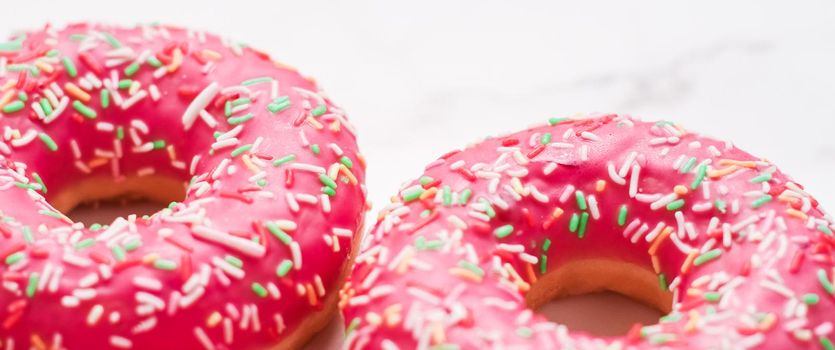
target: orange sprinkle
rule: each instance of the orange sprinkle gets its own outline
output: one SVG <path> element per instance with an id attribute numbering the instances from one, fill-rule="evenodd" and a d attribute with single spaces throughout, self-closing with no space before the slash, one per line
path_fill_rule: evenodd
<path id="1" fill-rule="evenodd" d="M 532 284 L 536 283 L 538 279 L 537 278 L 533 268 L 533 264 L 527 263 L 525 264 L 526 272 L 527 273 L 530 283 Z"/>
<path id="2" fill-rule="evenodd" d="M 206 323 L 209 328 L 212 328 L 218 325 L 222 320 L 222 315 L 216 311 L 215 311 L 208 317 Z"/>
<path id="3" fill-rule="evenodd" d="M 677 195 L 682 196 L 686 195 L 689 191 L 688 191 L 687 187 L 686 187 L 682 185 L 677 185 L 674 187 L 674 191 Z"/>
<path id="4" fill-rule="evenodd" d="M 356 153 L 356 156 L 359 163 L 362 168 L 365 169 L 367 165 L 366 159 L 365 159 L 364 155 L 360 153 Z"/>
<path id="5" fill-rule="evenodd" d="M 167 66 L 167 69 L 170 74 L 171 73 L 175 72 L 179 68 L 182 63 L 183 59 L 182 51 L 178 48 L 177 48 L 173 50 L 172 59 L 171 63 Z"/>
<path id="6" fill-rule="evenodd" d="M 708 177 L 713 178 L 719 178 L 727 175 L 739 169 L 739 166 L 735 165 L 731 165 L 722 169 L 708 171 Z"/>
<path id="7" fill-rule="evenodd" d="M 33 347 L 39 350 L 44 350 L 48 349 L 47 345 L 46 344 L 38 334 L 32 333 L 31 337 L 31 343 Z"/>
<path id="8" fill-rule="evenodd" d="M 411 261 L 412 260 L 414 256 L 414 252 L 413 250 L 409 250 L 409 251 L 400 263 L 395 271 L 399 274 L 403 274 L 408 271 L 407 270 Z"/>
<path id="9" fill-rule="evenodd" d="M 109 160 L 106 158 L 94 158 L 88 162 L 87 166 L 92 169 L 105 165 L 109 163 Z"/>
<path id="10" fill-rule="evenodd" d="M 71 82 L 67 82 L 64 87 L 64 88 L 68 95 L 81 101 L 82 102 L 86 103 L 91 100 L 91 96 L 87 93 Z"/>
<path id="11" fill-rule="evenodd" d="M 0 108 L 4 107 L 4 106 L 12 100 L 17 90 L 13 89 L 8 91 L 7 91 L 0 100 Z"/>
<path id="12" fill-rule="evenodd" d="M 667 238 L 673 231 L 673 227 L 667 226 L 662 232 L 653 242 L 648 250 L 648 255 L 655 256 L 662 242 L 667 239 Z"/>
<path id="13" fill-rule="evenodd" d="M 435 322 L 433 325 L 432 338 L 433 344 L 442 344 L 446 342 L 445 331 L 444 333 L 444 328 L 440 322 Z"/>
<path id="14" fill-rule="evenodd" d="M 790 208 L 786 210 L 786 211 L 788 215 L 802 220 L 804 221 L 808 220 L 808 215 L 798 210 L 791 208 Z"/>
<path id="15" fill-rule="evenodd" d="M 318 304 L 318 298 L 315 292 L 314 291 L 313 286 L 309 283 L 308 282 L 305 286 L 307 292 L 308 300 L 308 301 L 312 307 Z"/>
<path id="16" fill-rule="evenodd" d="M 340 164 L 340 172 L 347 177 L 352 185 L 357 185 L 358 181 L 354 174 L 344 165 Z"/>
<path id="17" fill-rule="evenodd" d="M 145 264 L 149 265 L 154 263 L 159 257 L 159 255 L 154 253 L 153 254 L 149 254 L 143 257 L 142 259 L 142 263 Z"/>
<path id="18" fill-rule="evenodd" d="M 688 273 L 690 269 L 693 265 L 694 259 L 698 256 L 698 252 L 699 251 L 695 250 L 688 254 L 688 255 L 681 267 L 681 273 L 684 274 Z"/>
<path id="19" fill-rule="evenodd" d="M 596 191 L 598 192 L 602 192 L 605 190 L 606 186 L 606 181 L 601 179 L 596 182 Z"/>
<path id="20" fill-rule="evenodd" d="M 215 51 L 208 49 L 204 49 L 200 52 L 204 59 L 211 60 L 216 60 L 214 61 L 220 60 L 223 58 L 222 54 L 221 54 L 216 51 Z"/>
<path id="21" fill-rule="evenodd" d="M 422 200 L 433 197 L 437 192 L 438 191 L 437 187 L 433 187 L 423 192 L 419 197 L 420 200 Z"/>
<path id="22" fill-rule="evenodd" d="M 341 123 L 339 120 L 335 120 L 330 124 L 329 128 L 332 132 L 337 133 L 341 131 Z"/>
<path id="23" fill-rule="evenodd" d="M 753 161 L 743 161 L 727 159 L 721 159 L 720 161 L 719 159 L 719 164 L 724 166 L 729 165 L 735 165 L 740 167 L 751 168 L 756 168 L 756 163 Z"/>
<path id="24" fill-rule="evenodd" d="M 39 69 L 47 73 L 51 73 L 54 71 L 54 67 L 51 65 L 43 61 L 37 60 L 39 61 L 35 61 L 34 65 Z"/>
<path id="25" fill-rule="evenodd" d="M 170 160 L 176 160 L 177 158 L 176 150 L 175 149 L 173 145 L 169 145 L 165 148 L 167 148 L 167 150 Z"/>
<path id="26" fill-rule="evenodd" d="M 306 120 L 309 124 L 315 128 L 315 129 L 320 130 L 324 128 L 324 126 L 314 118 L 310 117 L 307 117 Z"/>
<path id="27" fill-rule="evenodd" d="M 449 273 L 453 275 L 461 278 L 467 280 L 477 283 L 481 283 L 484 279 L 482 277 L 477 275 L 471 271 L 460 267 L 453 267 L 448 270 Z"/>
<path id="28" fill-rule="evenodd" d="M 660 260 L 657 255 L 652 255 L 651 258 L 653 268 L 656 274 L 660 274 L 661 272 Z"/>
<path id="29" fill-rule="evenodd" d="M 11 88 L 15 86 L 17 82 L 16 80 L 9 80 L 11 81 L 7 81 L 1 88 L 0 86 L 0 91 L 6 91 Z"/>
<path id="30" fill-rule="evenodd" d="M 696 331 L 698 322 L 700 318 L 698 313 L 694 310 L 690 310 L 689 315 L 689 319 L 685 326 L 685 331 L 688 333 L 692 333 Z"/>
<path id="31" fill-rule="evenodd" d="M 556 219 L 557 219 L 562 216 L 562 215 L 564 212 L 564 210 L 559 207 L 555 207 L 551 214 L 551 216 Z"/>
<path id="32" fill-rule="evenodd" d="M 761 331 L 765 332 L 773 328 L 773 327 L 776 323 L 777 319 L 776 315 L 773 313 L 769 313 L 764 317 L 759 326 L 759 327 Z"/>

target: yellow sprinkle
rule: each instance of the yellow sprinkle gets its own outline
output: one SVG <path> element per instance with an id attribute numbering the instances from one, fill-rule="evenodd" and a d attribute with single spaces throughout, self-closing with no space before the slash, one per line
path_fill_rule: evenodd
<path id="1" fill-rule="evenodd" d="M 598 192 L 602 192 L 605 190 L 606 186 L 606 181 L 601 179 L 596 182 L 596 191 Z"/>
<path id="2" fill-rule="evenodd" d="M 216 311 L 215 310 L 208 318 L 206 323 L 209 328 L 213 328 L 214 327 L 222 321 L 222 315 Z"/>

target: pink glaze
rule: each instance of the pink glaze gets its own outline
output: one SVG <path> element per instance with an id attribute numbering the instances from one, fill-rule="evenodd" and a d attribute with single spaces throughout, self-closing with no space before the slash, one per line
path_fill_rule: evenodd
<path id="1" fill-rule="evenodd" d="M 752 156 L 726 143 L 692 134 L 670 122 L 647 123 L 623 116 L 609 115 L 586 120 L 551 119 L 549 124 L 492 139 L 448 154 L 428 166 L 420 179 L 404 185 L 395 201 L 383 209 L 376 227 L 364 241 L 350 284 L 343 291 L 343 306 L 349 330 L 346 349 L 641 349 L 654 348 L 721 349 L 832 349 L 833 295 L 833 224 L 810 195 L 767 161 Z M 533 279 L 563 264 L 585 258 L 604 258 L 634 263 L 659 275 L 659 286 L 673 292 L 673 311 L 654 325 L 635 327 L 627 336 L 603 339 L 569 331 L 526 308 L 523 296 Z"/>
<path id="2" fill-rule="evenodd" d="M 313 311 L 324 309 L 323 300 L 337 292 L 339 275 L 348 264 L 353 234 L 360 228 L 365 205 L 363 160 L 356 147 L 354 132 L 341 111 L 311 81 L 260 52 L 233 41 L 186 29 L 152 25 L 128 28 L 78 23 L 61 30 L 49 26 L 0 45 L 0 97 L 9 95 L 0 102 L 0 161 L 0 227 L 3 264 L 0 297 L 0 349 L 96 349 L 119 348 L 158 349 L 264 349 L 285 340 Z M 118 219 L 108 226 L 86 228 L 55 211 L 46 200 L 84 178 L 103 177 L 116 181 L 155 174 L 188 182 L 187 198 L 147 218 Z"/>

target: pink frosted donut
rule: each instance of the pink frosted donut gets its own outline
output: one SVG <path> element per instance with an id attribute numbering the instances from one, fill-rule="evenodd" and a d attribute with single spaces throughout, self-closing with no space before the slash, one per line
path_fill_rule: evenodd
<path id="1" fill-rule="evenodd" d="M 354 236 L 360 229 L 365 206 L 363 161 L 345 115 L 309 80 L 260 52 L 233 41 L 186 29 L 154 25 L 129 28 L 78 23 L 62 29 L 49 27 L 16 36 L 0 45 L 0 254 L 3 260 L 0 296 L 0 349 L 233 349 L 297 348 L 325 323 L 336 309 L 339 289 L 349 270 Z M 173 203 L 152 216 L 120 218 L 106 226 L 75 223 L 63 214 L 81 202 L 136 195 Z"/>
<path id="2" fill-rule="evenodd" d="M 546 125 L 484 141 L 463 150 L 451 152 L 430 164 L 420 178 L 405 185 L 391 203 L 383 209 L 376 227 L 363 242 L 350 282 L 343 290 L 341 301 L 349 331 L 346 348 L 353 349 L 785 349 L 833 349 L 833 292 L 833 223 L 811 195 L 767 161 L 752 156 L 729 143 L 699 136 L 669 122 L 647 123 L 624 116 L 609 115 L 585 120 L 553 119 Z M 623 337 L 601 338 L 568 330 L 531 311 L 555 297 L 610 289 L 652 305 L 667 314 L 656 325 L 637 325 Z"/>

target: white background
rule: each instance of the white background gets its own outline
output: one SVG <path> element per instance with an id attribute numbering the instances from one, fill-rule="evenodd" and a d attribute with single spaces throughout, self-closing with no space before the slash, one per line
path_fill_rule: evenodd
<path id="1" fill-rule="evenodd" d="M 518 129 L 553 116 L 565 116 L 580 112 L 627 112 L 650 120 L 668 119 L 705 134 L 732 140 L 745 150 L 773 161 L 807 187 L 826 205 L 835 199 L 835 2 L 698 1 L 689 3 L 616 1 L 604 2 L 446 1 L 155 1 L 27 1 L 4 1 L 0 9 L 0 33 L 40 26 L 47 21 L 58 24 L 85 19 L 127 24 L 156 21 L 204 29 L 240 40 L 259 48 L 317 78 L 324 89 L 345 108 L 360 131 L 360 145 L 369 162 L 368 189 L 376 209 L 383 205 L 401 182 L 419 175 L 423 166 L 446 151 L 491 134 Z"/>
<path id="2" fill-rule="evenodd" d="M 0 33 L 38 27 L 48 21 L 58 25 L 73 21 L 92 20 L 126 24 L 157 21 L 212 31 L 251 44 L 317 78 L 333 98 L 347 110 L 360 132 L 360 146 L 368 161 L 368 189 L 376 209 L 385 204 L 401 182 L 419 175 L 424 165 L 447 151 L 490 134 L 519 129 L 554 116 L 565 116 L 580 112 L 627 112 L 650 120 L 668 119 L 705 134 L 732 140 L 746 151 L 769 158 L 802 183 L 830 209 L 835 204 L 835 2 L 765 1 L 701 1 L 683 4 L 670 1 L 546 2 L 473 0 L 469 1 L 306 1 L 77 1 L 2 0 L 0 7 Z M 336 320 L 311 348 L 338 347 L 341 324 Z"/>

